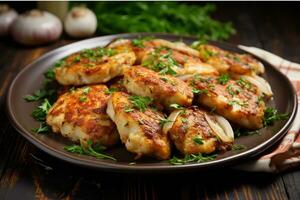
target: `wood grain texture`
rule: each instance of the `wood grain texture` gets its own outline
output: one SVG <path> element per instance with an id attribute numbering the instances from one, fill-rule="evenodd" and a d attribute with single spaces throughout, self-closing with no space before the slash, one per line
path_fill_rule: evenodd
<path id="1" fill-rule="evenodd" d="M 148 200 L 167 199 L 180 199 L 184 200 L 205 199 L 227 200 L 232 199 L 249 200 L 264 199 L 271 200 L 300 199 L 300 173 L 296 170 L 277 175 L 269 174 L 243 172 L 227 168 L 222 168 L 186 174 L 170 174 L 138 175 L 116 174 L 81 168 L 56 159 L 42 152 L 29 143 L 16 132 L 9 123 L 5 111 L 5 93 L 14 76 L 26 65 L 46 52 L 73 41 L 67 39 L 63 39 L 55 43 L 40 47 L 29 48 L 18 45 L 8 38 L 4 38 L 0 43 L 0 114 L 0 161 L 0 199 L 109 199 L 131 199 L 135 200 L 144 199 Z M 219 9 L 215 17 L 221 20 L 232 21 L 237 30 L 237 34 L 230 39 L 229 43 L 251 45 L 264 48 L 292 60 L 300 62 L 298 49 L 300 45 L 300 24 L 298 12 L 293 8 L 273 6 L 241 3 L 237 4 L 218 3 Z"/>

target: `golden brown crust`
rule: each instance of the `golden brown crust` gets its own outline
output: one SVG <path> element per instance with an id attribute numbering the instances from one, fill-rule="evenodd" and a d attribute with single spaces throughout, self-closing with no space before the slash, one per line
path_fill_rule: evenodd
<path id="1" fill-rule="evenodd" d="M 163 104 L 168 108 L 170 104 L 175 103 L 184 106 L 190 106 L 193 98 L 193 94 L 191 88 L 183 81 L 179 79 L 169 75 L 161 75 L 151 70 L 138 66 L 133 67 L 129 68 L 124 71 L 124 84 L 128 91 L 135 94 L 143 96 L 148 96 Z"/>
<path id="2" fill-rule="evenodd" d="M 83 50 L 83 51 L 73 54 L 69 56 L 63 61 L 63 65 L 55 69 L 56 78 L 59 83 L 63 85 L 81 85 L 88 84 L 103 83 L 108 81 L 113 78 L 122 74 L 123 68 L 130 66 L 135 62 L 135 54 L 129 49 L 122 48 L 110 49 L 100 48 L 99 48 Z"/>
<path id="3" fill-rule="evenodd" d="M 223 116 L 233 122 L 243 127 L 251 129 L 257 129 L 263 127 L 263 121 L 265 105 L 263 101 L 260 100 L 261 97 L 258 88 L 254 85 L 244 80 L 230 80 L 224 84 L 220 84 L 218 81 L 219 77 L 197 77 L 189 81 L 189 84 L 196 89 L 201 93 L 197 98 L 197 102 L 202 105 L 204 105 L 212 109 L 217 113 Z"/>
<path id="4" fill-rule="evenodd" d="M 200 58 L 205 62 L 217 68 L 220 73 L 225 73 L 225 72 L 243 75 L 251 75 L 253 72 L 258 73 L 263 73 L 263 68 L 262 64 L 250 55 L 248 54 L 240 54 L 227 51 L 224 50 L 212 45 L 204 44 L 206 45 L 201 45 L 198 47 L 199 51 Z"/>
<path id="5" fill-rule="evenodd" d="M 210 127 L 206 120 L 204 115 L 208 115 L 212 118 L 214 117 L 204 110 L 195 107 L 190 108 L 186 109 L 179 114 L 174 123 L 172 127 L 169 131 L 170 137 L 173 142 L 178 150 L 185 155 L 203 153 L 208 154 L 213 152 L 217 150 L 225 150 L 229 148 L 232 144 L 227 144 L 220 142 L 220 141 L 214 132 Z"/>
<path id="6" fill-rule="evenodd" d="M 140 156 L 144 155 L 153 156 L 159 159 L 168 159 L 170 156 L 170 144 L 167 136 L 162 132 L 162 128 L 160 124 L 160 120 L 165 118 L 161 112 L 148 108 L 144 112 L 135 108 L 129 99 L 129 95 L 123 92 L 116 92 L 113 93 L 110 101 L 113 108 L 113 112 L 107 111 L 114 114 L 110 115 L 116 124 L 121 137 L 122 142 L 125 143 L 127 150 L 137 154 Z M 125 110 L 129 108 L 133 110 L 128 112 Z"/>
<path id="7" fill-rule="evenodd" d="M 90 139 L 94 142 L 98 142 L 106 146 L 110 146 L 114 144 L 118 141 L 118 135 L 114 124 L 106 113 L 107 102 L 110 96 L 104 93 L 107 89 L 107 87 L 103 85 L 94 85 L 76 89 L 65 93 L 61 95 L 49 111 L 47 117 L 47 123 L 52 127 L 54 132 L 61 132 L 63 136 L 67 137 L 74 141 L 86 140 Z"/>

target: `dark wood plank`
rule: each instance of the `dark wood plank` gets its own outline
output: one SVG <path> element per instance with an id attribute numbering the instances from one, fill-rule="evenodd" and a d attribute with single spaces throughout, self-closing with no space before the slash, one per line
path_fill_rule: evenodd
<path id="1" fill-rule="evenodd" d="M 277 4 L 273 4 L 274 10 L 273 15 L 265 15 L 263 9 L 257 9 L 255 15 L 252 16 L 254 22 L 259 34 L 260 39 L 264 49 L 268 50 L 280 56 L 292 61 L 300 63 L 299 51 L 300 41 L 299 35 L 300 31 L 300 21 L 295 19 L 299 18 L 299 14 L 296 4 L 282 5 L 278 6 Z M 283 183 L 289 199 L 300 199 L 299 182 L 300 174 L 297 170 L 286 173 L 282 176 Z M 287 5 L 289 8 L 289 14 L 282 14 L 282 10 L 283 11 L 287 10 Z M 264 21 L 264 23 L 260 23 L 260 21 Z"/>

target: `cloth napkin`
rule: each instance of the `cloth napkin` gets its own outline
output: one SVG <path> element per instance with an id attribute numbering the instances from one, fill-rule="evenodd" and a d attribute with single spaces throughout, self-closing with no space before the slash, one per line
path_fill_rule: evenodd
<path id="1" fill-rule="evenodd" d="M 277 172 L 279 172 L 292 167 L 300 166 L 300 109 L 298 109 L 295 120 L 290 130 L 275 149 L 271 152 L 262 156 L 256 160 L 250 161 L 236 167 L 238 169 L 249 171 Z M 300 92 L 300 64 L 295 63 L 291 62 L 271 53 L 261 49 L 255 47 L 251 47 L 240 45 L 238 47 L 264 60 L 272 65 L 276 67 L 289 78 L 296 90 L 298 98 L 299 100 Z M 298 106 L 300 102 L 298 99 Z"/>

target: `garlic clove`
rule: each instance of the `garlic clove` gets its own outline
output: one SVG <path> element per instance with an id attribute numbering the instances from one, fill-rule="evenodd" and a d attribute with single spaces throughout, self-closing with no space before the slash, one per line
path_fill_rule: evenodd
<path id="1" fill-rule="evenodd" d="M 54 15 L 48 12 L 44 11 L 37 10 L 35 9 L 22 14 L 16 19 L 12 25 L 11 30 L 12 35 L 15 41 L 25 45 L 36 45 L 45 44 L 57 40 L 60 36 L 62 32 L 62 25 L 59 19 Z"/>
<path id="2" fill-rule="evenodd" d="M 77 38 L 82 38 L 92 36 L 95 32 L 97 28 L 97 19 L 95 15 L 90 9 L 83 7 L 74 7 L 67 15 L 64 21 L 64 27 L 67 34 L 72 37 Z"/>
<path id="3" fill-rule="evenodd" d="M 5 5 L 0 5 L 0 36 L 6 35 L 10 32 L 9 31 L 12 24 L 16 19 L 18 15 L 16 11 L 10 8 L 8 5 L 4 4 Z"/>

